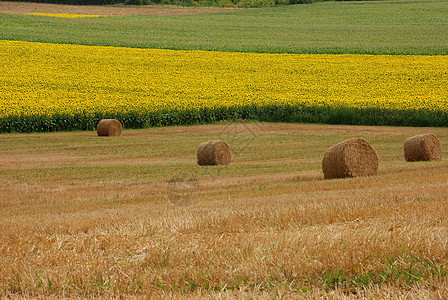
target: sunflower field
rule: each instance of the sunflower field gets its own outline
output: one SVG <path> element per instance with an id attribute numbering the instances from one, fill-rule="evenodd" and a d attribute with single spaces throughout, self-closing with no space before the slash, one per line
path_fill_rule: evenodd
<path id="1" fill-rule="evenodd" d="M 421 126 L 448 126 L 448 56 L 387 55 L 273 54 L 143 49 L 6 41 L 0 41 L 0 117 L 0 132 L 22 132 L 94 129 L 99 119 L 107 117 L 119 119 L 126 128 L 205 123 L 229 119 L 251 119 L 263 121 L 335 123 L 346 124 Z"/>
<path id="2" fill-rule="evenodd" d="M 88 18 L 95 17 L 93 18 L 102 17 L 108 17 L 104 15 L 91 15 L 73 14 L 64 14 L 46 13 L 28 13 L 25 15 L 30 15 L 45 16 L 50 17 L 69 18 Z"/>

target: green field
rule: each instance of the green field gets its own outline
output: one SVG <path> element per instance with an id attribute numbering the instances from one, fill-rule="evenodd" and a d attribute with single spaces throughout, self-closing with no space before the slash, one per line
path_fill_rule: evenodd
<path id="1" fill-rule="evenodd" d="M 183 49 L 256 52 L 305 53 L 346 53 L 448 55 L 448 1 L 436 0 L 431 1 L 345 2 L 322 2 L 309 5 L 299 5 L 271 8 L 240 10 L 209 14 L 174 16 L 136 16 L 78 19 L 67 19 L 38 16 L 0 14 L 0 39 L 92 45 L 103 45 L 148 48 Z"/>

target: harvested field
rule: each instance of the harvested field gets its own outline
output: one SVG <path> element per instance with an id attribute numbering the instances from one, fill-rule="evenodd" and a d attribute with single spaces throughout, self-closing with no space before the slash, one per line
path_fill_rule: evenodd
<path id="1" fill-rule="evenodd" d="M 60 14 L 102 15 L 113 16 L 149 15 L 155 15 L 159 16 L 170 15 L 187 15 L 207 13 L 218 12 L 233 11 L 236 9 L 228 8 L 209 8 L 203 7 L 193 8 L 169 6 L 144 6 L 140 7 L 130 6 L 99 6 L 89 5 L 81 6 L 38 3 L 16 2 L 10 2 L 0 1 L 0 13 L 15 14 L 43 13 Z"/>
<path id="2" fill-rule="evenodd" d="M 154 296 L 228 298 L 252 298 L 337 296 L 411 299 L 448 297 L 446 273 L 448 246 L 448 161 L 406 163 L 403 157 L 403 142 L 407 137 L 430 131 L 439 137 L 443 149 L 448 149 L 447 129 L 252 123 L 224 124 L 216 125 L 125 130 L 119 139 L 98 139 L 95 132 L 0 135 L 0 294 L 30 296 Z M 352 137 L 364 137 L 376 150 L 380 159 L 378 175 L 346 179 L 323 180 L 321 159 L 328 147 Z M 196 147 L 204 140 L 226 139 L 232 149 L 232 164 L 225 166 L 197 166 Z"/>

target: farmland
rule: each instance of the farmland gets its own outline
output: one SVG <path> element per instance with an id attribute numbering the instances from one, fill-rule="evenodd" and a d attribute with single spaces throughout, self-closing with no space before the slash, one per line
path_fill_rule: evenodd
<path id="1" fill-rule="evenodd" d="M 272 54 L 140 49 L 1 41 L 0 46 L 1 55 L 10 59 L 0 62 L 2 85 L 0 89 L 0 131 L 9 132 L 48 131 L 82 129 L 92 129 L 102 116 L 118 118 L 127 128 L 180 124 L 204 123 L 238 116 L 263 120 L 274 119 L 277 108 L 296 115 L 292 120 L 279 117 L 279 121 L 300 121 L 306 117 L 314 122 L 380 125 L 448 126 L 448 75 L 445 67 L 448 63 L 448 56 L 362 55 L 327 55 Z M 331 118 L 323 112 L 331 112 L 335 117 Z M 348 110 L 348 117 L 342 114 Z"/>
<path id="2" fill-rule="evenodd" d="M 448 2 L 443 0 L 407 1 L 326 2 L 309 5 L 296 5 L 284 7 L 239 10 L 231 9 L 220 12 L 198 13 L 204 10 L 190 8 L 182 16 L 175 10 L 176 15 L 161 16 L 153 11 L 151 15 L 116 16 L 111 18 L 68 19 L 18 14 L 0 14 L 0 40 L 14 40 L 38 42 L 146 48 L 238 52 L 332 54 L 356 53 L 361 54 L 405 54 L 444 55 L 448 54 L 448 26 L 446 18 L 448 14 Z M 94 8 L 97 15 L 118 13 Z M 70 7 L 67 12 L 83 14 L 82 8 L 74 9 Z M 170 14 L 169 9 L 159 10 L 159 14 Z M 151 13 L 151 9 L 143 9 L 142 13 Z M 124 14 L 128 9 L 123 9 L 120 13 Z M 22 8 L 20 12 L 30 12 Z M 36 9 L 32 12 L 44 12 Z M 59 13 L 65 12 L 59 9 Z"/>
<path id="3" fill-rule="evenodd" d="M 145 295 L 151 292 L 155 295 L 200 295 L 213 297 L 231 295 L 274 297 L 279 294 L 302 297 L 322 294 L 332 289 L 376 296 L 407 291 L 417 299 L 418 295 L 446 293 L 447 234 L 448 186 L 447 161 L 406 163 L 403 157 L 403 142 L 406 137 L 426 131 L 434 132 L 447 148 L 448 136 L 445 129 L 250 123 L 225 123 L 216 125 L 128 130 L 119 138 L 97 138 L 93 132 L 10 135 L 2 136 L 1 193 L 1 292 L 6 293 L 65 295 Z M 325 150 L 335 143 L 354 136 L 362 136 L 370 141 L 381 157 L 378 176 L 324 181 L 320 164 Z M 203 140 L 226 139 L 234 149 L 232 165 L 218 167 L 201 167 L 196 164 L 195 150 Z M 383 291 L 374 291 L 378 283 Z"/>
<path id="4" fill-rule="evenodd" d="M 334 298 L 441 299 L 448 297 L 448 176 L 447 89 L 447 1 L 386 1 L 382 2 L 328 2 L 277 8 L 217 11 L 174 8 L 171 15 L 148 13 L 158 8 L 130 8 L 128 15 L 118 7 L 77 7 L 78 15 L 105 15 L 109 17 L 65 18 L 66 10 L 50 5 L 21 6 L 21 10 L 0 13 L 0 55 L 0 89 L 0 238 L 0 293 L 1 297 L 88 298 L 207 298 L 211 299 Z M 379 174 L 367 177 L 324 180 L 321 161 L 328 147 L 354 136 L 367 139 L 379 155 Z M 426 132 L 434 133 L 440 140 L 444 158 L 433 162 L 405 162 L 402 145 L 406 138 Z M 224 166 L 198 166 L 195 151 L 202 141 L 225 140 L 232 149 L 232 164 Z M 93 129 L 102 117 L 118 117 L 125 126 L 121 137 L 98 137 Z M 49 13 L 54 15 L 30 15 L 26 13 Z M 305 124 L 301 122 L 340 124 Z"/>

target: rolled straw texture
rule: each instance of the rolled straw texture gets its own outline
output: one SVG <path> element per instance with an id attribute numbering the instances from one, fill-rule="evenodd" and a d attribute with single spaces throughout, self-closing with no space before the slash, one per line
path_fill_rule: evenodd
<path id="1" fill-rule="evenodd" d="M 214 140 L 206 142 L 200 144 L 197 150 L 197 161 L 199 165 L 226 165 L 231 163 L 231 152 L 230 148 L 226 142 L 219 140 Z"/>
<path id="2" fill-rule="evenodd" d="M 404 152 L 405 160 L 409 162 L 414 161 L 436 161 L 442 159 L 442 148 L 439 139 L 434 134 L 428 133 L 414 136 L 407 138 L 404 143 Z"/>
<path id="3" fill-rule="evenodd" d="M 352 138 L 337 144 L 328 149 L 325 154 L 322 163 L 322 167 L 325 179 L 352 177 L 375 175 L 378 171 L 379 159 L 376 150 L 372 147 L 368 141 L 362 138 Z"/>
<path id="4" fill-rule="evenodd" d="M 97 135 L 100 136 L 120 136 L 122 133 L 122 126 L 121 122 L 115 119 L 103 119 L 98 123 L 97 128 Z"/>

